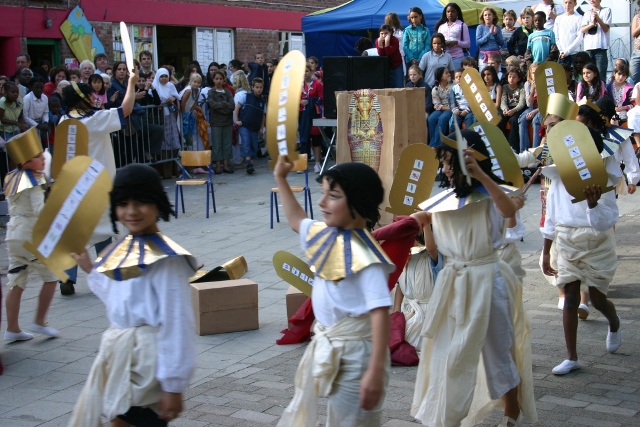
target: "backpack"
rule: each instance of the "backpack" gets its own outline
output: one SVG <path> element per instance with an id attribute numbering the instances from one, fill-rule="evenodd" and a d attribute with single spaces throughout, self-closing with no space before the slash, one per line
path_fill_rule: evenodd
<path id="1" fill-rule="evenodd" d="M 244 104 L 240 110 L 237 118 L 242 122 L 242 126 L 247 128 L 253 132 L 259 132 L 262 124 L 265 106 L 266 103 L 263 97 L 257 97 L 251 92 L 247 92 L 246 99 Z"/>

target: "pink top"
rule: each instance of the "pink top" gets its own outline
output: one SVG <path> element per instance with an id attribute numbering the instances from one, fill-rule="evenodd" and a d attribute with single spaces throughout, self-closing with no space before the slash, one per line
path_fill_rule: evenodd
<path id="1" fill-rule="evenodd" d="M 446 41 L 458 40 L 458 44 L 450 48 L 445 50 L 450 54 L 452 58 L 459 58 L 464 56 L 463 48 L 469 48 L 471 43 L 469 33 L 468 27 L 463 21 L 457 20 L 451 25 L 447 21 L 438 28 L 438 32 L 444 35 Z"/>

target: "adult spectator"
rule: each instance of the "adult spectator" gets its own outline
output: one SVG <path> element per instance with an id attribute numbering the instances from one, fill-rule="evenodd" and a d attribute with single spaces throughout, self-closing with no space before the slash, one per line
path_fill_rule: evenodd
<path id="1" fill-rule="evenodd" d="M 107 96 L 110 108 L 116 108 L 121 106 L 127 89 L 127 84 L 128 72 L 126 63 L 123 61 L 119 61 L 114 64 L 115 72 L 114 76 L 112 77 L 110 86 L 107 92 Z"/>
<path id="2" fill-rule="evenodd" d="M 17 78 L 20 95 L 19 96 L 19 100 L 22 104 L 24 96 L 30 91 L 30 82 L 34 75 L 32 71 L 28 68 L 23 68 L 19 70 Z"/>
<path id="3" fill-rule="evenodd" d="M 468 27 L 464 22 L 461 9 L 459 5 L 455 3 L 449 3 L 443 11 L 442 16 L 437 22 L 435 28 L 437 33 L 443 34 L 445 38 L 445 45 L 444 47 L 452 58 L 455 70 L 461 68 L 461 63 L 464 56 L 464 50 L 470 48 L 470 40 Z"/>
<path id="4" fill-rule="evenodd" d="M 31 60 L 30 56 L 26 53 L 19 53 L 16 58 L 16 72 L 24 68 L 30 68 L 31 64 Z"/>
<path id="5" fill-rule="evenodd" d="M 99 53 L 94 56 L 95 75 L 96 74 L 107 74 L 107 68 L 109 67 L 109 63 L 107 55 L 104 53 Z"/>
<path id="6" fill-rule="evenodd" d="M 139 55 L 139 62 L 140 64 L 139 71 L 147 75 L 154 71 L 153 68 L 153 58 L 151 52 L 144 50 Z"/>
<path id="7" fill-rule="evenodd" d="M 631 25 L 631 29 L 633 40 L 633 50 L 631 58 L 630 63 L 631 78 L 635 84 L 640 83 L 640 7 L 636 14 L 632 19 Z M 640 6 L 640 0 L 636 3 Z"/>
<path id="8" fill-rule="evenodd" d="M 54 68 L 53 68 L 50 74 L 50 81 L 45 84 L 43 93 L 48 97 L 49 97 L 55 92 L 60 81 L 65 80 L 69 81 L 69 73 L 65 66 L 59 66 Z"/>
<path id="9" fill-rule="evenodd" d="M 80 63 L 80 64 L 81 82 L 88 84 L 90 76 L 95 73 L 95 67 L 93 63 L 89 60 L 85 60 Z"/>
<path id="10" fill-rule="evenodd" d="M 579 51 L 582 42 L 582 38 L 581 26 L 582 18 L 579 14 L 575 13 L 576 0 L 565 0 L 566 12 L 556 17 L 553 31 L 556 37 L 556 42 L 559 52 L 559 62 L 564 63 L 573 64 L 575 54 Z"/>
<path id="11" fill-rule="evenodd" d="M 245 67 L 243 63 L 237 59 L 233 59 L 229 62 L 228 69 L 226 72 L 229 80 L 231 80 L 233 76 L 234 73 L 239 70 L 244 70 Z"/>
<path id="12" fill-rule="evenodd" d="M 608 59 L 607 54 L 610 44 L 610 40 L 611 8 L 601 7 L 601 0 L 591 0 L 592 9 L 584 14 L 582 21 L 582 26 L 581 30 L 583 34 L 584 44 L 584 50 L 588 52 L 592 60 L 598 68 L 602 80 L 606 80 L 608 65 Z"/>

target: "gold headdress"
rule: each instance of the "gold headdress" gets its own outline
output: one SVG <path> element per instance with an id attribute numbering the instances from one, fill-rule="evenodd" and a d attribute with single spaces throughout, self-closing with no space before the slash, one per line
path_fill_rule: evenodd
<path id="1" fill-rule="evenodd" d="M 578 113 L 579 105 L 572 101 L 565 95 L 558 93 L 554 93 L 549 95 L 547 107 L 547 114 L 552 114 L 560 117 L 565 120 L 575 120 Z"/>
<path id="2" fill-rule="evenodd" d="M 446 145 L 456 150 L 458 149 L 458 146 L 457 141 L 454 140 L 449 138 L 440 132 L 440 136 L 441 142 L 442 142 Z M 482 161 L 487 159 L 488 157 L 484 155 L 476 150 L 473 150 L 473 157 L 478 161 Z M 473 146 L 469 147 L 467 148 L 473 148 Z"/>
<path id="3" fill-rule="evenodd" d="M 37 155 L 43 152 L 43 150 L 38 133 L 38 132 L 34 126 L 27 131 L 17 135 L 10 139 L 6 144 L 6 148 L 12 160 L 17 164 L 25 163 Z"/>

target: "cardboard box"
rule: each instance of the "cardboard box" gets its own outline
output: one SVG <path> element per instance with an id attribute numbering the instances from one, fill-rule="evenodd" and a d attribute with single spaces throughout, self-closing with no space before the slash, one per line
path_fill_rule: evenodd
<path id="1" fill-rule="evenodd" d="M 287 320 L 291 318 L 304 302 L 306 301 L 307 297 L 305 294 L 296 288 L 290 285 L 287 291 L 286 298 Z M 289 327 L 293 326 L 290 322 Z"/>
<path id="2" fill-rule="evenodd" d="M 196 331 L 199 335 L 207 335 L 259 329 L 258 312 L 258 285 L 252 281 L 247 279 L 234 280 L 214 282 L 196 283 L 191 284 L 191 294 L 195 317 Z"/>

